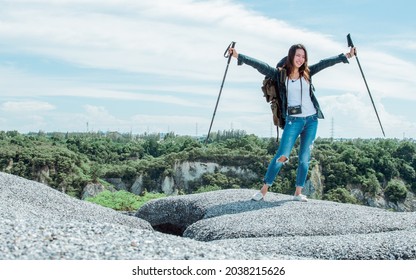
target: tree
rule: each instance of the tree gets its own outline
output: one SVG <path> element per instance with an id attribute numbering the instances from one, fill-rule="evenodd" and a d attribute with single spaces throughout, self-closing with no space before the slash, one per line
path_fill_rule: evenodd
<path id="1" fill-rule="evenodd" d="M 393 156 L 400 158 L 407 162 L 412 162 L 412 161 L 416 156 L 416 144 L 413 142 L 407 141 L 403 141 L 405 142 L 401 142 L 399 146 L 395 152 L 394 152 Z"/>
<path id="2" fill-rule="evenodd" d="M 391 180 L 393 181 L 389 182 L 384 192 L 386 197 L 387 198 L 392 202 L 398 202 L 402 201 L 406 198 L 407 194 L 407 189 L 405 185 L 402 181 L 398 180 Z"/>
<path id="3" fill-rule="evenodd" d="M 380 192 L 381 188 L 381 186 L 375 174 L 374 170 L 372 170 L 371 174 L 365 177 L 362 177 L 361 181 L 362 187 L 363 192 L 373 197 L 378 193 Z"/>
<path id="4" fill-rule="evenodd" d="M 416 173 L 413 167 L 405 162 L 402 162 L 399 166 L 399 170 L 400 176 L 401 178 L 408 182 L 414 182 L 416 179 Z"/>

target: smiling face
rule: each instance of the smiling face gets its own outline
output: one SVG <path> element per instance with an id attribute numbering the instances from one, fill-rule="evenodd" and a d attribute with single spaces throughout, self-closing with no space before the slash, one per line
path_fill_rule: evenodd
<path id="1" fill-rule="evenodd" d="M 306 48 L 301 44 L 297 44 L 291 46 L 288 52 L 288 55 L 286 60 L 285 67 L 289 74 L 294 74 L 295 72 L 299 72 L 301 76 L 305 78 L 309 81 L 310 76 L 309 78 L 308 58 L 308 54 Z"/>
<path id="2" fill-rule="evenodd" d="M 294 67 L 299 68 L 305 63 L 306 59 L 306 54 L 304 49 L 298 48 L 295 53 L 293 60 L 293 65 Z"/>

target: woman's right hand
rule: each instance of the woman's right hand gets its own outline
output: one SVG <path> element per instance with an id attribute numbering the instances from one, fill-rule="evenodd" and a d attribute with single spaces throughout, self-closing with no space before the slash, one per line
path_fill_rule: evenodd
<path id="1" fill-rule="evenodd" d="M 238 58 L 238 53 L 235 48 L 229 48 L 229 51 L 228 49 L 229 54 L 236 58 Z"/>
<path id="2" fill-rule="evenodd" d="M 356 49 L 356 47 L 351 47 L 349 52 L 345 54 L 347 55 L 346 56 L 347 58 L 351 58 L 357 54 Z"/>

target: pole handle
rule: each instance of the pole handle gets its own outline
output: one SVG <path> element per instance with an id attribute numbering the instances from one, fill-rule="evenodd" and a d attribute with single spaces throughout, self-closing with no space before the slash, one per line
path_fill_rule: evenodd
<path id="1" fill-rule="evenodd" d="M 229 64 L 231 60 L 232 55 L 229 52 L 229 50 L 230 48 L 234 48 L 236 43 L 237 42 L 232 41 L 228 47 L 226 49 L 224 53 L 224 57 L 227 58 L 228 58 L 228 62 L 227 63 Z"/>
<path id="2" fill-rule="evenodd" d="M 351 36 L 349 33 L 347 36 L 348 47 L 354 48 L 354 45 L 352 41 Z M 354 51 L 355 56 L 357 56 L 357 54 L 355 50 Z"/>
<path id="3" fill-rule="evenodd" d="M 348 47 L 354 47 L 354 45 L 352 41 L 351 36 L 350 34 L 347 35 Z"/>

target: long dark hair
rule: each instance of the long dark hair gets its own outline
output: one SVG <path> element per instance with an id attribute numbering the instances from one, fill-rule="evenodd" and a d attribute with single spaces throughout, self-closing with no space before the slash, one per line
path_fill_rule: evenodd
<path id="1" fill-rule="evenodd" d="M 304 45 L 300 44 L 296 44 L 291 46 L 288 52 L 288 55 L 285 63 L 284 68 L 286 68 L 288 75 L 290 75 L 295 67 L 294 68 L 293 62 L 295 55 L 297 49 L 301 49 L 304 50 L 305 54 L 305 61 L 303 65 L 299 68 L 299 72 L 300 76 L 305 78 L 308 81 L 310 81 L 310 71 L 308 65 L 308 56 L 307 51 Z"/>

